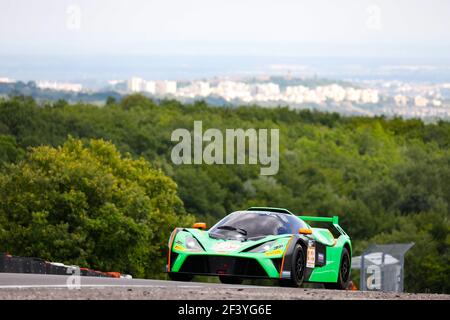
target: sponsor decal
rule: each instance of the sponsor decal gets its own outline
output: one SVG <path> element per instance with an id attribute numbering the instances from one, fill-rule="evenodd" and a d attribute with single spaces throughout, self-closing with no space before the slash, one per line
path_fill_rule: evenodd
<path id="1" fill-rule="evenodd" d="M 318 262 L 320 263 L 324 263 L 324 254 L 322 253 L 318 253 Z"/>
<path id="2" fill-rule="evenodd" d="M 241 244 L 240 243 L 232 242 L 218 242 L 213 246 L 213 250 L 217 252 L 230 252 L 238 250 L 241 246 Z"/>
<path id="3" fill-rule="evenodd" d="M 282 244 L 277 244 L 279 245 L 275 245 L 273 248 L 273 250 L 280 249 L 281 249 L 285 246 Z"/>
<path id="4" fill-rule="evenodd" d="M 281 255 L 283 251 L 280 249 L 274 249 L 276 250 L 272 250 L 265 252 L 265 254 L 266 256 Z"/>
<path id="5" fill-rule="evenodd" d="M 315 248 L 314 241 L 309 240 L 308 242 L 307 255 L 307 260 L 306 267 L 309 268 L 314 268 L 315 264 Z"/>
<path id="6" fill-rule="evenodd" d="M 181 251 L 185 251 L 186 250 L 183 246 L 176 244 L 174 248 L 174 250 Z"/>

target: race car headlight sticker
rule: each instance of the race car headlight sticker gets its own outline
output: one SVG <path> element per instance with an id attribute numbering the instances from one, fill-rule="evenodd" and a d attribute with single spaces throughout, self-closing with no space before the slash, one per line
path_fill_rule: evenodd
<path id="1" fill-rule="evenodd" d="M 190 236 L 186 236 L 185 241 L 186 248 L 191 251 L 203 251 L 202 247 L 201 246 L 197 240 L 194 237 Z"/>
<path id="2" fill-rule="evenodd" d="M 265 243 L 264 243 L 257 247 L 249 251 L 249 252 L 256 253 L 262 253 L 267 251 L 270 250 L 275 242 L 276 241 L 270 241 Z"/>

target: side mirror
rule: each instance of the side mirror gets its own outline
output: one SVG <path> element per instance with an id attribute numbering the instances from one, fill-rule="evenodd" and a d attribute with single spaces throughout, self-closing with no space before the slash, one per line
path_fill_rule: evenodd
<path id="1" fill-rule="evenodd" d="M 194 228 L 204 230 L 207 228 L 206 223 L 202 222 L 198 222 L 194 224 L 193 227 Z"/>
<path id="2" fill-rule="evenodd" d="M 303 234 L 307 235 L 312 234 L 312 230 L 310 229 L 304 228 L 300 228 L 298 231 L 299 234 Z"/>

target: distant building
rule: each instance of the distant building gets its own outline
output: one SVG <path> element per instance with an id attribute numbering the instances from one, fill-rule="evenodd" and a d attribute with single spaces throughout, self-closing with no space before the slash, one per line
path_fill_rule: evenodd
<path id="1" fill-rule="evenodd" d="M 154 81 L 147 81 L 138 77 L 133 77 L 127 81 L 127 91 L 135 93 L 142 92 L 150 93 L 151 94 L 155 94 L 156 90 L 156 82 Z"/>
<path id="2" fill-rule="evenodd" d="M 242 82 L 226 81 L 220 81 L 217 86 L 212 92 L 213 93 L 224 98 L 225 100 L 229 101 L 235 99 L 239 99 L 245 102 L 249 102 L 253 100 L 251 95 L 250 86 L 247 84 Z"/>
<path id="3" fill-rule="evenodd" d="M 303 103 L 305 99 L 304 98 L 305 93 L 309 90 L 307 87 L 300 85 L 298 86 L 287 86 L 285 91 L 284 94 L 284 99 L 289 102 L 296 103 Z"/>
<path id="4" fill-rule="evenodd" d="M 179 96 L 191 98 L 200 97 L 207 97 L 211 92 L 211 88 L 209 82 L 201 81 L 196 81 L 184 87 L 177 89 L 177 95 Z"/>
<path id="5" fill-rule="evenodd" d="M 0 77 L 0 83 L 15 83 L 15 81 L 11 79 L 4 77 Z"/>
<path id="6" fill-rule="evenodd" d="M 399 95 L 394 96 L 394 100 L 396 105 L 399 106 L 407 106 L 408 102 L 408 98 L 406 96 L 402 95 L 399 94 Z"/>
<path id="7" fill-rule="evenodd" d="M 144 87 L 144 91 L 151 94 L 155 94 L 156 92 L 156 82 L 154 81 L 146 81 Z"/>
<path id="8" fill-rule="evenodd" d="M 362 98 L 361 96 L 362 103 L 377 103 L 379 102 L 379 98 L 378 91 L 373 89 L 366 89 L 362 91 Z"/>
<path id="9" fill-rule="evenodd" d="M 332 85 L 327 88 L 329 88 L 328 92 L 328 97 L 335 101 L 336 102 L 341 102 L 345 100 L 346 96 L 346 90 L 342 87 L 341 86 L 336 84 L 332 84 Z"/>
<path id="10" fill-rule="evenodd" d="M 170 81 L 164 80 L 166 81 L 157 81 L 155 87 L 155 93 L 161 95 L 172 94 L 176 94 L 177 90 L 177 85 L 176 81 Z"/>
<path id="11" fill-rule="evenodd" d="M 280 94 L 280 89 L 278 84 L 270 83 L 264 83 L 260 84 L 255 84 L 251 86 L 251 94 L 256 95 L 275 96 Z"/>
<path id="12" fill-rule="evenodd" d="M 429 101 L 428 99 L 419 95 L 417 95 L 414 100 L 414 103 L 416 107 L 426 107 L 428 105 Z"/>
<path id="13" fill-rule="evenodd" d="M 179 90 L 178 91 L 179 94 L 183 96 L 192 97 L 196 97 L 201 96 L 199 97 L 204 97 L 208 96 L 211 92 L 210 84 L 208 82 L 202 81 L 195 81 L 189 85 Z"/>
<path id="14" fill-rule="evenodd" d="M 61 82 L 43 81 L 38 81 L 36 84 L 37 87 L 41 89 L 46 89 L 58 91 L 62 91 L 79 92 L 83 89 L 81 84 Z"/>
<path id="15" fill-rule="evenodd" d="M 137 77 L 133 77 L 127 81 L 127 91 L 135 93 L 138 92 L 143 92 L 145 87 L 146 81 L 140 78 Z"/>
<path id="16" fill-rule="evenodd" d="M 324 101 L 325 100 L 325 96 L 321 93 L 320 94 L 315 90 L 308 90 L 304 93 L 303 97 L 305 102 L 317 103 L 318 104 Z"/>
<path id="17" fill-rule="evenodd" d="M 362 92 L 362 90 L 353 88 L 354 87 L 348 87 L 350 88 L 346 88 L 346 100 L 354 102 L 359 102 L 361 98 Z"/>
<path id="18" fill-rule="evenodd" d="M 250 90 L 252 96 L 255 101 L 263 101 L 261 102 L 270 101 L 276 101 L 281 99 L 280 92 L 280 88 L 278 84 L 272 83 L 268 82 L 270 83 L 255 84 L 251 85 Z"/>
<path id="19" fill-rule="evenodd" d="M 193 83 L 194 93 L 199 96 L 207 96 L 210 94 L 211 88 L 210 90 L 210 85 L 208 82 L 202 81 L 198 81 Z"/>
<path id="20" fill-rule="evenodd" d="M 433 106 L 438 107 L 442 106 L 442 101 L 437 99 L 433 99 L 432 102 Z"/>

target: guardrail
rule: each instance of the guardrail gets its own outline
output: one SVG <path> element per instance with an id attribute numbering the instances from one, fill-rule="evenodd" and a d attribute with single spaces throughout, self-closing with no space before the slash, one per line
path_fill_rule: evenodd
<path id="1" fill-rule="evenodd" d="M 39 258 L 14 256 L 6 253 L 0 253 L 0 273 L 22 273 L 41 274 L 64 275 L 68 275 L 73 274 L 74 270 L 80 269 L 80 276 L 102 277 L 119 278 L 129 278 L 132 276 L 122 274 L 118 272 L 105 272 L 94 270 L 87 268 L 81 268 L 77 266 L 70 265 L 66 265 L 62 263 L 50 262 Z"/>

